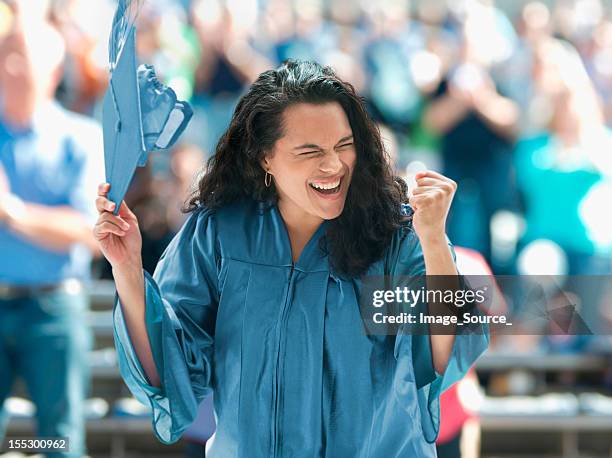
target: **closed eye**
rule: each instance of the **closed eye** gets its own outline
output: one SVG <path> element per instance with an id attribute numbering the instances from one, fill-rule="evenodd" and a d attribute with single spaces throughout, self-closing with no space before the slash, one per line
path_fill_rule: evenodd
<path id="1" fill-rule="evenodd" d="M 306 151 L 299 154 L 299 156 L 308 155 L 312 155 L 320 153 L 322 153 L 322 151 L 320 150 L 314 150 L 310 151 Z M 348 147 L 353 146 L 353 142 L 349 142 L 342 144 L 335 147 L 335 149 L 339 149 Z"/>

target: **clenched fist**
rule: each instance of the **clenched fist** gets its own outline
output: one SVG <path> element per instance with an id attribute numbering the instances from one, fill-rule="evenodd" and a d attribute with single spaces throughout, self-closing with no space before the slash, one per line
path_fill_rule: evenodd
<path id="1" fill-rule="evenodd" d="M 409 199 L 409 203 L 414 210 L 413 221 L 413 226 L 415 231 L 421 242 L 435 238 L 445 237 L 446 230 L 445 229 L 447 216 L 457 187 L 457 184 L 452 180 L 434 171 L 418 171 L 415 176 L 417 187 L 412 190 L 412 194 Z"/>

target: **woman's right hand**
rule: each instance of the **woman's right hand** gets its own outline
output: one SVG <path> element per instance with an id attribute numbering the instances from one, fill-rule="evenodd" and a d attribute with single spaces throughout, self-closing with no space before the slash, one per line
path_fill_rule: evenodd
<path id="1" fill-rule="evenodd" d="M 107 199 L 110 186 L 107 182 L 99 185 L 96 206 L 100 216 L 94 228 L 94 235 L 99 244 L 102 252 L 113 268 L 113 275 L 120 305 L 127 328 L 130 340 L 148 380 L 155 387 L 161 387 L 160 377 L 157 371 L 150 344 L 145 319 L 146 298 L 145 293 L 145 280 L 141 255 L 142 240 L 137 219 L 133 212 L 122 201 L 118 214 L 114 216 L 115 204 Z"/>
<path id="2" fill-rule="evenodd" d="M 115 270 L 126 270 L 133 271 L 142 269 L 142 260 L 141 256 L 142 238 L 139 230 L 137 218 L 123 201 L 120 207 L 118 215 L 114 215 L 115 204 L 107 198 L 110 188 L 110 184 L 104 183 L 99 185 L 96 206 L 99 216 L 94 228 L 93 232 L 103 254 Z"/>

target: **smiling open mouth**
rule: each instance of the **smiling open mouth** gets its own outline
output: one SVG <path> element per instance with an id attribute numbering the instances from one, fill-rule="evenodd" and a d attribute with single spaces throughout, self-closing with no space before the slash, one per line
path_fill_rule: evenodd
<path id="1" fill-rule="evenodd" d="M 340 191 L 343 177 L 335 183 L 323 184 L 319 184 L 309 183 L 309 186 L 317 192 L 321 194 L 327 195 L 334 194 L 338 193 Z"/>

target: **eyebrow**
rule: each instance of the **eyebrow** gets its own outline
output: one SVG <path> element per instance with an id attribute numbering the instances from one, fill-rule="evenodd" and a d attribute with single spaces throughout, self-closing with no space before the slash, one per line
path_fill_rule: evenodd
<path id="1" fill-rule="evenodd" d="M 318 145 L 314 144 L 304 144 L 294 148 L 294 150 L 305 149 L 320 149 L 322 148 Z M 353 139 L 353 135 L 352 134 L 344 137 L 339 140 L 336 145 L 340 144 L 349 140 Z"/>

